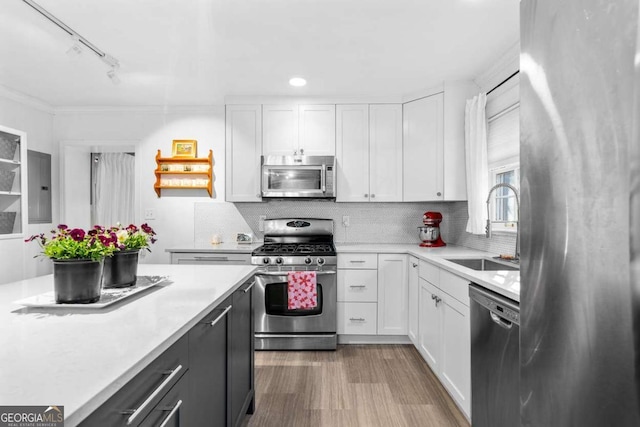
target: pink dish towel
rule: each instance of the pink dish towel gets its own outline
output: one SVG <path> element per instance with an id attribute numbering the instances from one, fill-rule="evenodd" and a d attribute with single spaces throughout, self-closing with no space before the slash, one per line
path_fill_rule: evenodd
<path id="1" fill-rule="evenodd" d="M 303 309 L 309 309 L 317 307 L 317 279 L 315 271 L 296 271 L 292 272 L 288 272 L 288 310 Z"/>

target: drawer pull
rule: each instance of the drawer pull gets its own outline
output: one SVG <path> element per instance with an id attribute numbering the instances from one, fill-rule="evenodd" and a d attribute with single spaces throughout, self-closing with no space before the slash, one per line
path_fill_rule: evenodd
<path id="1" fill-rule="evenodd" d="M 355 321 L 359 322 L 363 322 L 366 320 L 363 318 L 353 318 L 353 317 L 349 319 L 350 321 L 355 322 Z"/>
<path id="2" fill-rule="evenodd" d="M 256 282 L 254 280 L 247 288 L 242 291 L 245 293 L 246 293 L 250 291 L 253 286 L 254 286 Z"/>
<path id="3" fill-rule="evenodd" d="M 170 412 L 160 425 L 160 427 L 166 427 L 174 415 L 179 409 L 182 404 L 182 400 L 178 400 L 174 407 L 172 408 L 166 409 L 171 411 Z"/>
<path id="4" fill-rule="evenodd" d="M 350 285 L 350 288 L 366 288 L 366 285 Z"/>
<path id="5" fill-rule="evenodd" d="M 367 261 L 363 260 L 350 260 L 350 263 L 364 263 Z"/>
<path id="6" fill-rule="evenodd" d="M 229 261 L 229 258 L 225 256 L 195 256 L 194 259 L 201 261 Z"/>
<path id="7" fill-rule="evenodd" d="M 233 305 L 229 305 L 229 306 L 225 308 L 223 312 L 214 320 L 209 322 L 204 322 L 205 324 L 209 324 L 212 328 L 216 324 L 231 310 L 232 306 Z"/>
<path id="8" fill-rule="evenodd" d="M 127 420 L 126 425 L 132 425 L 136 419 L 151 403 L 158 396 L 163 392 L 165 388 L 169 385 L 182 369 L 182 365 L 178 365 L 174 370 L 170 371 L 168 376 L 147 398 L 138 408 L 133 411 L 133 412 Z"/>

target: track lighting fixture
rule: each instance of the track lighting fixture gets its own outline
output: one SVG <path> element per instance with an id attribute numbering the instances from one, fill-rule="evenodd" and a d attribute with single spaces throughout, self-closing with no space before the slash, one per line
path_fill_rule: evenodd
<path id="1" fill-rule="evenodd" d="M 76 56 L 81 54 L 86 48 L 92 51 L 104 62 L 110 67 L 107 73 L 107 75 L 115 85 L 121 82 L 116 73 L 119 68 L 119 62 L 117 59 L 103 51 L 86 39 L 34 1 L 32 0 L 21 0 L 61 29 L 70 35 L 74 41 L 74 45 L 66 51 L 69 56 Z"/>

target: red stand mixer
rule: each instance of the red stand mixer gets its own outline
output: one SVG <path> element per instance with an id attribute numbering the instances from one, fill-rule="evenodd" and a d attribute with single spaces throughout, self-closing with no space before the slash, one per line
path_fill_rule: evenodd
<path id="1" fill-rule="evenodd" d="M 441 213 L 428 211 L 423 214 L 423 222 L 424 226 L 417 227 L 419 231 L 419 235 L 422 242 L 419 246 L 422 247 L 439 247 L 446 246 L 446 244 L 441 238 L 439 225 L 442 221 L 443 218 Z"/>

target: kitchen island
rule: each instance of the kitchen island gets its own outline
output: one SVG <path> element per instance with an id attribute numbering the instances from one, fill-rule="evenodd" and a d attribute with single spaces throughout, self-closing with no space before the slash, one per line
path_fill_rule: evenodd
<path id="1" fill-rule="evenodd" d="M 199 322 L 252 277 L 255 266 L 222 266 L 156 265 L 139 265 L 138 275 L 157 276 L 169 276 L 168 281 L 142 292 L 131 298 L 101 309 L 83 308 L 24 308 L 13 301 L 54 290 L 52 274 L 0 286 L 0 365 L 2 369 L 2 385 L 0 389 L 0 405 L 64 405 L 66 426 L 75 426 L 109 399 L 153 361 L 183 337 Z"/>

